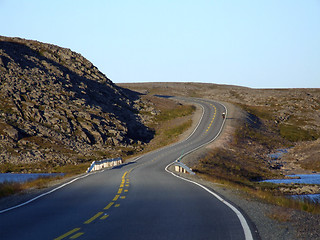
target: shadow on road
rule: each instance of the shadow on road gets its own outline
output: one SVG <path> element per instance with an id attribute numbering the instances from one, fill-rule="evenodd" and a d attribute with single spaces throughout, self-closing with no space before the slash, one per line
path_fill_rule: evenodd
<path id="1" fill-rule="evenodd" d="M 125 166 L 132 165 L 130 164 L 134 164 L 137 162 L 129 162 L 121 165 L 115 166 L 111 169 L 120 169 Z"/>
<path id="2" fill-rule="evenodd" d="M 162 95 L 155 95 L 153 96 L 164 98 L 173 98 L 175 96 Z"/>

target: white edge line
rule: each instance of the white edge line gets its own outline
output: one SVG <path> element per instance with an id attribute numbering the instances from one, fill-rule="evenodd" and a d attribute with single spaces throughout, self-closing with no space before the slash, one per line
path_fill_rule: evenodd
<path id="1" fill-rule="evenodd" d="M 101 170 L 103 171 L 96 171 L 90 172 L 83 176 L 79 177 L 76 178 L 51 190 L 49 191 L 39 195 L 27 201 L 22 203 L 6 209 L 0 210 L 0 214 L 13 210 L 26 205 L 38 199 L 56 191 L 78 180 L 86 177 L 92 174 L 99 173 L 97 172 L 102 172 L 106 169 Z M 171 146 L 170 144 L 170 146 L 171 147 L 177 144 L 179 144 L 183 142 L 188 140 L 195 132 L 199 126 L 204 115 L 204 109 L 199 103 L 195 103 L 201 106 L 203 110 L 202 113 L 202 115 L 197 126 L 196 127 L 193 132 L 189 135 L 187 139 L 186 139 L 181 142 L 176 143 Z M 132 161 L 130 162 L 135 162 L 141 158 L 145 156 L 143 155 L 138 157 Z M 159 150 L 155 150 L 155 152 L 150 152 L 153 153 L 157 152 L 164 149 L 157 149 Z M 170 147 L 168 146 L 166 146 L 166 147 Z"/>
<path id="2" fill-rule="evenodd" d="M 171 174 L 176 177 L 188 182 L 192 183 L 202 188 L 208 192 L 219 200 L 231 209 L 237 216 L 240 221 L 242 227 L 244 231 L 245 239 L 248 240 L 253 240 L 252 234 L 249 226 L 245 218 L 238 209 L 215 193 L 210 190 L 204 186 L 196 182 L 182 177 L 177 175 L 174 173 L 168 170 L 168 167 L 174 163 L 174 162 L 169 164 L 165 167 L 165 171 Z M 220 104 L 225 108 L 226 112 L 226 116 L 221 127 L 219 132 L 212 140 L 207 143 L 203 144 L 192 150 L 182 155 L 181 158 L 182 158 L 188 154 L 197 150 L 205 145 L 206 145 L 214 141 L 220 134 L 224 126 L 227 116 L 227 108 L 222 103 L 218 103 Z M 202 116 L 199 122 L 198 127 L 202 119 Z"/>
<path id="3" fill-rule="evenodd" d="M 249 226 L 246 220 L 239 210 L 231 204 L 230 203 L 226 201 L 218 195 L 210 190 L 204 186 L 196 182 L 184 178 L 177 175 L 172 172 L 170 172 L 167 168 L 167 167 L 172 164 L 169 164 L 166 168 L 165 170 L 169 173 L 170 173 L 176 177 L 188 182 L 192 183 L 202 188 L 208 192 L 219 200 L 230 208 L 236 214 L 239 219 L 241 224 L 244 231 L 245 237 L 246 240 L 253 240 L 252 234 Z"/>
<path id="4" fill-rule="evenodd" d="M 162 148 L 155 150 L 152 151 L 138 157 L 132 160 L 131 162 L 136 162 L 141 158 L 146 156 L 150 154 L 156 153 L 170 147 L 170 148 L 176 145 L 181 144 L 186 141 L 195 133 L 199 126 L 201 122 L 204 115 L 204 110 L 203 106 L 199 103 L 193 103 L 199 105 L 202 109 L 202 114 L 200 119 L 197 125 L 191 134 L 185 139 L 179 142 L 174 143 L 170 145 L 162 147 Z"/>
<path id="5" fill-rule="evenodd" d="M 99 173 L 97 172 L 102 172 L 106 169 L 101 170 L 103 171 L 96 171 L 90 172 L 83 176 L 79 177 L 76 178 L 51 190 L 42 194 L 39 195 L 27 201 L 22 203 L 6 209 L 0 210 L 0 214 L 7 212 L 26 205 L 38 199 L 56 191 L 59 189 L 64 187 L 78 180 L 86 177 L 92 174 Z M 203 110 L 202 113 L 202 115 L 200 119 L 198 124 L 194 130 L 188 137 L 188 138 L 184 140 L 181 142 L 176 143 L 171 146 L 170 144 L 170 146 L 171 147 L 177 144 L 179 144 L 183 142 L 188 140 L 195 132 L 200 124 L 202 119 L 204 115 L 204 109 L 199 103 L 195 103 L 201 106 Z M 130 162 L 135 162 L 139 160 L 141 158 L 145 156 L 143 155 L 138 157 L 132 161 Z M 153 153 L 157 152 L 164 149 L 162 149 L 162 148 L 157 150 L 153 151 L 155 152 L 150 152 Z M 166 146 L 166 147 L 170 147 L 168 146 Z"/>
<path id="6" fill-rule="evenodd" d="M 0 214 L 7 212 L 26 205 L 38 199 L 56 191 L 59 189 L 64 187 L 78 180 L 86 177 L 92 174 L 98 173 L 96 172 L 92 172 L 94 173 L 89 173 L 83 176 L 79 177 L 76 178 L 55 188 L 49 191 L 39 195 L 27 201 L 12 207 L 2 210 L 0 210 Z"/>
<path id="7" fill-rule="evenodd" d="M 204 108 L 201 104 L 197 103 L 193 103 L 196 104 L 198 104 L 202 109 L 202 114 L 200 119 L 197 125 L 193 131 L 186 139 L 181 142 L 178 143 L 182 143 L 186 141 L 195 133 L 199 126 L 201 122 L 204 115 Z"/>

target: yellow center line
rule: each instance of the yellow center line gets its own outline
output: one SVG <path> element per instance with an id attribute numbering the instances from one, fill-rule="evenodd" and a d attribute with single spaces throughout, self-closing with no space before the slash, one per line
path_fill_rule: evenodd
<path id="1" fill-rule="evenodd" d="M 123 174 L 122 179 L 124 179 L 125 178 L 128 172 L 127 171 Z"/>
<path id="2" fill-rule="evenodd" d="M 119 204 L 115 204 L 114 206 L 114 202 L 118 200 L 119 198 L 124 199 L 127 197 L 125 196 L 120 196 L 121 192 L 122 193 L 124 185 L 127 187 L 129 186 L 129 181 L 130 183 L 128 176 L 134 168 L 133 168 L 128 171 L 127 171 L 123 174 L 121 184 L 119 190 L 118 188 L 118 193 L 113 199 L 113 201 L 108 204 L 104 209 L 104 210 L 108 210 L 111 206 L 118 207 L 121 205 Z M 83 235 L 85 233 L 83 232 L 77 232 L 82 228 L 75 228 L 54 239 L 55 240 L 61 240 L 67 237 L 68 237 L 71 239 L 76 239 Z M 96 219 L 100 217 L 101 220 L 103 220 L 109 217 L 109 215 L 103 212 L 99 212 L 82 224 L 88 224 L 92 222 Z M 127 188 L 126 190 L 125 188 L 124 192 L 128 192 Z"/>
<path id="3" fill-rule="evenodd" d="M 85 224 L 89 224 L 90 223 L 103 214 L 103 212 L 98 212 L 98 213 L 83 223 Z"/>
<path id="4" fill-rule="evenodd" d="M 80 230 L 82 228 L 74 228 L 74 229 L 64 234 L 59 237 L 54 239 L 55 240 L 60 240 L 67 237 L 68 236 Z"/>
<path id="5" fill-rule="evenodd" d="M 117 201 L 120 195 L 116 195 L 113 200 L 113 201 Z"/>
<path id="6" fill-rule="evenodd" d="M 105 214 L 99 219 L 103 220 L 109 217 L 109 215 L 107 214 Z"/>
<path id="7" fill-rule="evenodd" d="M 84 234 L 84 232 L 80 232 L 70 237 L 70 239 L 75 239 L 79 237 Z"/>
<path id="8" fill-rule="evenodd" d="M 114 203 L 115 202 L 110 202 L 104 209 L 106 210 L 110 208 Z"/>

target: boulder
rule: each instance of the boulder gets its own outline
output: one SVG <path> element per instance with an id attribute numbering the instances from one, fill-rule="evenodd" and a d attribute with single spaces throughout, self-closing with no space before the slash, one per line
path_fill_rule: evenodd
<path id="1" fill-rule="evenodd" d="M 16 141 L 20 140 L 19 139 L 19 131 L 13 127 L 9 125 L 8 126 L 7 128 L 3 130 L 9 137 Z"/>

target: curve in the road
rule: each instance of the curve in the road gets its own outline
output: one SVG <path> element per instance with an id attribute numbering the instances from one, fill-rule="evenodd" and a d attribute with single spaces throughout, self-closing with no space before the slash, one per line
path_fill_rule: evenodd
<path id="1" fill-rule="evenodd" d="M 188 153 L 212 141 L 220 134 L 225 120 L 218 116 L 227 109 L 222 105 L 208 100 L 202 101 L 198 99 L 184 99 L 200 105 L 203 110 L 201 120 L 191 135 L 185 140 L 139 157 L 129 164 L 112 169 L 100 171 L 95 174 L 84 175 L 24 203 L 0 212 L 0 235 L 6 239 L 88 239 L 122 239 L 126 238 L 135 239 L 252 239 L 252 234 L 245 218 L 236 208 L 205 187 L 195 182 L 191 184 L 164 171 L 165 167 L 178 158 L 182 152 Z"/>
<path id="2" fill-rule="evenodd" d="M 248 240 L 252 240 L 253 238 L 250 228 L 245 218 L 239 210 L 231 204 L 215 193 L 204 186 L 196 182 L 182 177 L 177 175 L 174 173 L 168 170 L 169 168 L 173 163 L 169 163 L 165 168 L 166 171 L 174 176 L 183 180 L 194 184 L 202 188 L 206 191 L 208 192 L 219 200 L 226 205 L 235 212 L 239 219 L 243 228 L 245 235 L 245 239 Z M 214 141 L 221 133 L 224 127 L 224 125 L 228 115 L 227 107 L 224 104 L 220 103 L 224 108 L 225 110 L 225 117 L 223 118 L 223 122 L 217 135 L 211 140 L 207 143 L 205 143 L 190 151 L 180 156 L 180 159 L 189 154 L 210 143 Z M 191 134 L 186 140 L 188 140 L 193 134 L 197 129 L 203 117 L 203 113 L 202 115 L 199 122 L 197 126 Z M 200 105 L 202 107 L 203 111 L 204 111 L 203 107 Z"/>

